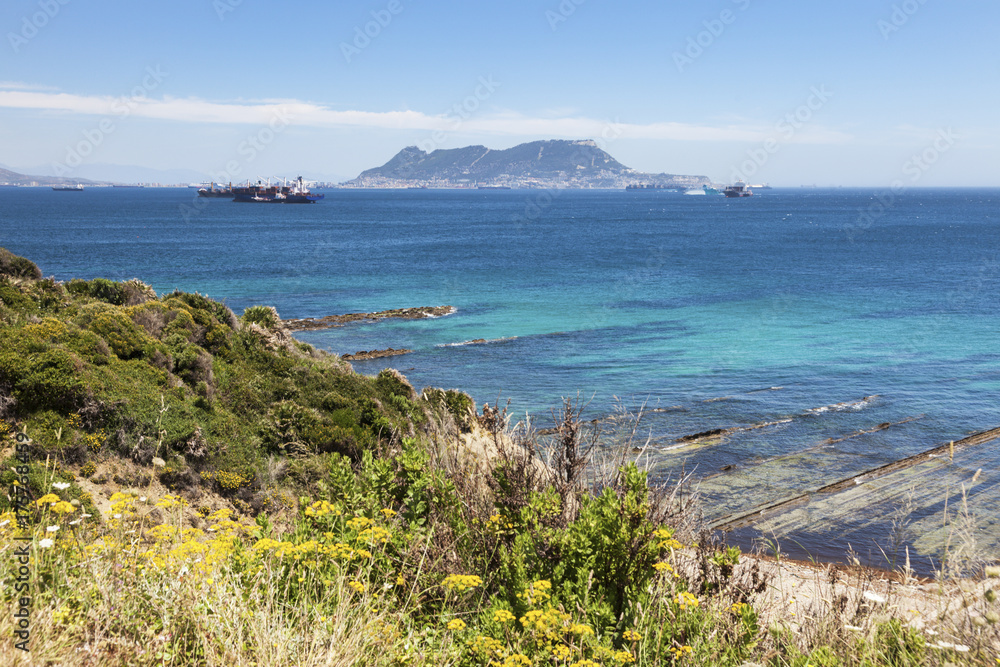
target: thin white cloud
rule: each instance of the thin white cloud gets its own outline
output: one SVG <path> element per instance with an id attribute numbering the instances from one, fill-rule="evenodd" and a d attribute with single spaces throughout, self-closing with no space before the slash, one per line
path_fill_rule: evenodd
<path id="1" fill-rule="evenodd" d="M 532 117 L 510 112 L 482 113 L 462 122 L 455 116 L 429 115 L 415 111 L 377 112 L 335 109 L 296 100 L 270 100 L 262 102 L 216 102 L 195 98 L 173 98 L 87 96 L 26 89 L 0 83 L 0 108 L 40 110 L 59 113 L 120 117 L 124 115 L 177 122 L 264 125 L 284 119 L 296 126 L 329 128 L 350 127 L 403 130 L 453 131 L 516 136 L 532 135 L 577 138 L 615 137 L 688 141 L 725 141 L 748 142 L 762 141 L 773 134 L 772 127 L 731 124 L 718 126 L 671 122 L 635 124 L 573 116 L 559 117 Z M 851 139 L 847 134 L 814 128 L 795 137 L 796 143 L 839 143 Z"/>
<path id="2" fill-rule="evenodd" d="M 58 91 L 58 88 L 41 84 L 32 84 L 23 82 L 11 81 L 0 81 L 0 89 L 24 90 L 43 91 Z"/>

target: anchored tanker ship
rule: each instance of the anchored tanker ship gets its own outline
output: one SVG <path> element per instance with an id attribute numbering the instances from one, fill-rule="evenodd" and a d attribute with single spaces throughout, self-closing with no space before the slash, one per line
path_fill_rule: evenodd
<path id="1" fill-rule="evenodd" d="M 260 181 L 253 185 L 248 182 L 246 186 L 233 187 L 232 192 L 235 202 L 274 203 L 313 203 L 324 198 L 324 194 L 313 194 L 305 187 L 303 179 L 300 175 L 291 187 L 287 183 L 271 185 L 269 181 L 266 185 Z"/>

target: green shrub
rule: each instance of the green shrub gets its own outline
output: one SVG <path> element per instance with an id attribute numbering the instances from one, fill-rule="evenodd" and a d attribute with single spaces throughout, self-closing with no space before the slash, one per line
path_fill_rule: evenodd
<path id="1" fill-rule="evenodd" d="M 328 419 L 331 424 L 346 429 L 353 429 L 358 426 L 356 415 L 351 408 L 341 408 L 330 413 Z"/>
<path id="2" fill-rule="evenodd" d="M 356 458 L 356 448 L 357 440 L 353 430 L 328 423 L 317 423 L 307 428 L 303 435 L 304 441 L 320 453 L 333 452 L 344 454 Z"/>
<path id="3" fill-rule="evenodd" d="M 217 323 L 221 323 L 235 330 L 238 326 L 238 321 L 234 313 L 222 303 L 212 300 L 205 296 L 197 293 L 188 293 L 176 291 L 170 295 L 166 301 L 186 305 L 195 322 L 202 326 L 209 327 Z"/>
<path id="4" fill-rule="evenodd" d="M 194 320 L 190 312 L 183 308 L 181 309 L 169 309 L 172 317 L 162 329 L 160 335 L 162 340 L 168 345 L 173 346 L 168 339 L 179 338 L 183 343 L 191 342 L 195 339 L 200 329 Z"/>
<path id="5" fill-rule="evenodd" d="M 35 302 L 21 290 L 18 286 L 14 285 L 10 278 L 5 276 L 0 276 L 0 301 L 13 310 L 23 312 L 32 312 L 37 309 Z"/>
<path id="6" fill-rule="evenodd" d="M 374 382 L 377 390 L 384 399 L 389 399 L 390 396 L 395 395 L 401 396 L 408 399 L 415 398 L 416 394 L 414 390 L 405 377 L 398 370 L 392 369 L 383 369 L 376 377 Z"/>
<path id="7" fill-rule="evenodd" d="M 376 436 L 382 438 L 389 438 L 393 431 L 392 424 L 385 415 L 379 403 L 373 399 L 368 398 L 364 398 L 359 401 L 359 423 L 368 429 Z"/>
<path id="8" fill-rule="evenodd" d="M 107 343 L 113 353 L 121 359 L 129 359 L 141 357 L 147 350 L 151 351 L 153 339 L 141 328 L 122 310 L 117 309 L 98 314 L 90 324 L 90 329 L 102 337 Z"/>
<path id="9" fill-rule="evenodd" d="M 275 308 L 268 306 L 256 305 L 246 308 L 240 319 L 244 324 L 256 324 L 264 328 L 272 329 L 281 321 Z"/>
<path id="10" fill-rule="evenodd" d="M 156 293 L 151 286 L 137 279 L 131 279 L 120 283 L 123 303 L 120 305 L 131 306 L 136 306 L 157 298 Z"/>
<path id="11" fill-rule="evenodd" d="M 23 257 L 14 254 L 5 248 L 0 248 L 0 276 L 8 276 L 16 278 L 32 279 L 36 280 L 42 278 L 42 273 L 38 266 L 29 260 Z"/>
<path id="12" fill-rule="evenodd" d="M 315 412 L 292 401 L 286 400 L 277 403 L 272 407 L 265 421 L 262 435 L 266 443 L 273 449 L 282 450 L 286 446 L 294 442 L 307 442 L 306 434 L 320 423 L 318 416 Z"/>
<path id="13" fill-rule="evenodd" d="M 205 347 L 214 354 L 219 355 L 225 355 L 231 350 L 230 338 L 233 331 L 227 327 L 220 324 L 210 327 L 204 334 Z"/>
<path id="14" fill-rule="evenodd" d="M 62 412 L 69 412 L 79 405 L 87 393 L 85 385 L 79 379 L 78 372 L 83 362 L 67 351 L 59 349 L 51 349 L 25 358 L 16 352 L 9 350 L 0 353 L 0 380 L 12 386 L 21 411 L 52 409 Z"/>
<path id="15" fill-rule="evenodd" d="M 125 289 L 123 284 L 102 278 L 96 278 L 88 283 L 88 291 L 90 296 L 101 301 L 118 306 L 125 305 L 126 294 Z"/>
<path id="16" fill-rule="evenodd" d="M 340 392 L 332 391 L 324 395 L 320 404 L 323 409 L 330 412 L 336 412 L 345 408 L 349 408 L 353 406 L 353 402 L 341 395 Z"/>
<path id="17" fill-rule="evenodd" d="M 211 354 L 196 345 L 190 344 L 183 344 L 179 351 L 173 353 L 174 372 L 178 375 L 191 387 L 196 387 L 200 382 L 204 382 L 214 387 L 213 358 Z"/>
<path id="18" fill-rule="evenodd" d="M 463 432 L 468 432 L 471 428 L 475 414 L 475 405 L 471 396 L 463 392 L 455 390 L 443 390 L 436 388 L 426 388 L 423 393 L 426 400 L 433 405 L 448 412 L 454 419 L 456 423 Z"/>

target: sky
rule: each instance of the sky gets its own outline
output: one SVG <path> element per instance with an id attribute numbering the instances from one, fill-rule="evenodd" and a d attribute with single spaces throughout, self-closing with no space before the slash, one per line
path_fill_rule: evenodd
<path id="1" fill-rule="evenodd" d="M 828 2 L 773 0 L 646 1 L 568 0 L 447 1 L 393 0 L 267 2 L 263 0 L 175 0 L 168 2 L 57 0 L 4 0 L 0 13 L 0 165 L 73 177 L 97 165 L 132 165 L 161 170 L 190 170 L 224 181 L 273 176 L 344 179 L 384 163 L 406 145 L 430 151 L 479 144 L 498 150 L 537 139 L 592 139 L 619 161 L 641 171 L 706 175 L 718 183 L 743 179 L 780 186 L 997 186 L 996 156 L 1000 137 L 1000 4 L 993 0 L 847 0 Z"/>

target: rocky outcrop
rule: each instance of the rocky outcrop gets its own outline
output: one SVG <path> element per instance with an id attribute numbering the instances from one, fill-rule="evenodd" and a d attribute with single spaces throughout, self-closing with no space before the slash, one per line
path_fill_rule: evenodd
<path id="1" fill-rule="evenodd" d="M 282 326 L 290 331 L 318 330 L 342 326 L 347 323 L 365 321 L 379 321 L 385 319 L 418 319 L 439 317 L 455 313 L 455 308 L 451 306 L 429 307 L 403 308 L 367 313 L 351 313 L 340 315 L 333 315 L 317 318 L 286 319 L 281 321 Z"/>

